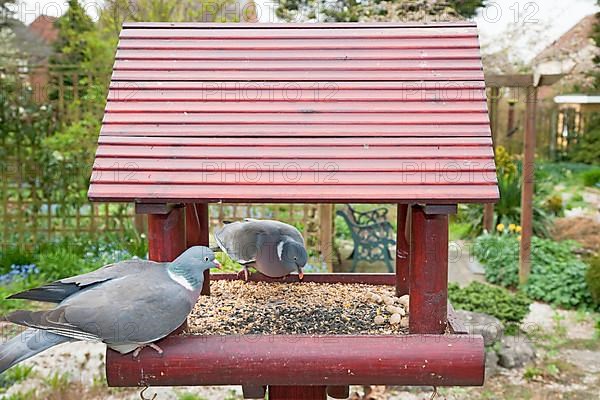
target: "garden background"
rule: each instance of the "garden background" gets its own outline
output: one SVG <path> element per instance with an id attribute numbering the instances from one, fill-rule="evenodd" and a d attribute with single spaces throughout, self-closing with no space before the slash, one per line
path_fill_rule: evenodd
<path id="1" fill-rule="evenodd" d="M 0 0 L 3 18 L 0 27 L 0 231 L 0 313 L 40 305 L 5 299 L 8 295 L 56 279 L 92 270 L 106 264 L 133 257 L 147 258 L 144 221 L 129 204 L 91 204 L 86 196 L 120 25 L 125 20 L 164 21 L 252 21 L 253 9 L 226 0 L 208 4 L 196 1 L 113 0 L 103 2 L 97 20 L 92 20 L 78 1 L 70 0 L 64 15 L 58 18 L 42 16 L 27 27 L 14 17 L 14 1 Z M 523 334 L 523 324 L 534 303 L 551 305 L 555 334 L 524 332 L 548 351 L 521 366 L 520 375 L 526 382 L 563 383 L 574 378 L 573 366 L 559 363 L 561 348 L 600 351 L 594 332 L 586 339 L 571 339 L 562 323 L 564 318 L 595 323 L 600 331 L 600 255 L 600 114 L 589 108 L 561 106 L 552 101 L 554 94 L 592 94 L 600 92 L 599 56 L 591 56 L 589 66 L 569 74 L 536 104 L 538 115 L 534 207 L 534 230 L 531 279 L 523 286 L 518 283 L 523 132 L 526 95 L 510 88 L 494 94 L 488 91 L 488 97 L 498 102 L 498 116 L 493 128 L 501 199 L 495 207 L 493 229 L 488 232 L 482 228 L 483 208 L 477 205 L 461 205 L 450 226 L 452 241 L 469 260 L 468 267 L 483 268 L 483 275 L 473 283 L 464 282 L 451 286 L 450 297 L 457 309 L 490 314 L 499 320 L 507 334 Z M 245 217 L 281 219 L 298 227 L 307 238 L 313 271 L 332 268 L 338 272 L 350 268 L 346 258 L 352 247 L 350 229 L 340 217 L 318 205 L 251 205 L 220 204 L 210 206 L 211 225 Z M 341 7 L 323 8 L 320 0 L 286 0 L 281 2 L 276 15 L 283 20 L 297 20 L 301 10 L 304 19 L 316 18 L 332 21 L 402 20 L 449 20 L 475 16 L 485 1 L 454 1 L 336 2 Z M 44 386 L 30 393 L 14 389 L 36 374 L 31 366 L 17 367 L 0 379 L 6 398 L 67 398 L 82 389 L 84 398 L 104 398 L 119 392 L 103 386 L 101 375 L 83 389 L 61 372 L 43 378 Z M 484 69 L 495 74 L 531 73 L 533 65 L 515 59 L 510 52 L 511 37 L 504 37 L 496 50 L 485 54 Z M 322 254 L 323 232 L 322 215 L 332 215 L 334 254 Z M 585 41 L 600 55 L 600 24 L 598 15 L 591 15 Z M 362 263 L 359 271 L 385 271 L 384 265 Z M 395 230 L 395 206 L 381 205 L 389 208 L 388 218 Z M 468 393 L 485 399 L 485 389 Z M 359 205 L 358 210 L 369 210 L 375 205 Z M 223 259 L 230 270 L 240 267 Z M 591 386 L 600 390 L 600 376 Z M 178 392 L 181 399 L 197 399 Z M 494 379 L 488 385 L 504 386 Z"/>

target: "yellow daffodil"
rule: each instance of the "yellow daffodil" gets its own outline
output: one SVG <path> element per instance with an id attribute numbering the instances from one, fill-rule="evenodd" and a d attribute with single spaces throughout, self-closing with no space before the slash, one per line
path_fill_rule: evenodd
<path id="1" fill-rule="evenodd" d="M 512 232 L 515 231 L 516 227 L 516 225 L 512 223 L 510 223 L 508 228 L 510 229 L 508 230 Z"/>
<path id="2" fill-rule="evenodd" d="M 516 232 L 519 233 L 522 231 L 522 227 L 520 226 L 516 226 L 515 229 Z"/>
<path id="3" fill-rule="evenodd" d="M 498 224 L 496 228 L 498 232 L 503 232 L 505 228 L 505 225 L 501 223 L 499 224 Z"/>

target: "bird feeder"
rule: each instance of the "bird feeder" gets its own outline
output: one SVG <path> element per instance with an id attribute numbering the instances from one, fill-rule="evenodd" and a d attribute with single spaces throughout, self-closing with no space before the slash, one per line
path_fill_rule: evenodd
<path id="1" fill-rule="evenodd" d="M 160 342 L 164 355 L 144 350 L 138 359 L 108 350 L 106 363 L 108 383 L 112 386 L 242 385 L 245 397 L 262 397 L 268 391 L 270 400 L 343 398 L 349 385 L 482 385 L 484 377 L 484 348 L 482 336 L 468 334 L 448 305 L 448 217 L 461 202 L 488 203 L 499 199 L 476 24 L 468 22 L 435 24 L 293 24 L 125 23 L 121 33 L 89 191 L 91 201 L 134 202 L 138 213 L 148 213 L 149 257 L 158 261 L 170 261 L 191 245 L 208 245 L 208 204 L 213 202 L 330 203 L 395 203 L 398 208 L 396 274 L 305 274 L 305 281 L 394 285 L 398 294 L 410 294 L 410 335 L 270 336 L 205 336 L 173 335 Z M 215 274 L 205 279 L 237 279 L 235 275 Z M 298 282 L 297 276 L 287 276 L 281 282 Z M 269 279 L 255 274 L 253 280 Z M 208 283 L 202 293 L 209 295 Z"/>

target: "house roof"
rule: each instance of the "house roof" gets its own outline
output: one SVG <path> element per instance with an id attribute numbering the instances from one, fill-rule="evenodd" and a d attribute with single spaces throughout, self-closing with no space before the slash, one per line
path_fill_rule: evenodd
<path id="1" fill-rule="evenodd" d="M 48 44 L 52 44 L 57 40 L 59 32 L 58 28 L 55 25 L 57 18 L 55 17 L 44 15 L 39 15 L 28 27 L 29 31 L 34 33 L 43 41 Z"/>
<path id="2" fill-rule="evenodd" d="M 600 95 L 575 94 L 568 95 L 560 95 L 554 97 L 554 102 L 558 104 L 600 104 Z"/>
<path id="3" fill-rule="evenodd" d="M 215 201 L 330 202 L 416 202 L 443 203 L 496 201 L 498 194 L 477 31 L 473 23 L 415 24 L 261 24 L 126 23 L 121 33 L 89 191 L 91 201 L 180 202 Z"/>
<path id="4" fill-rule="evenodd" d="M 593 47 L 593 42 L 590 36 L 597 19 L 594 13 L 583 18 L 569 30 L 549 45 L 543 50 L 533 59 L 532 63 L 537 64 L 549 60 L 560 60 L 571 57 L 582 48 L 591 44 Z"/>

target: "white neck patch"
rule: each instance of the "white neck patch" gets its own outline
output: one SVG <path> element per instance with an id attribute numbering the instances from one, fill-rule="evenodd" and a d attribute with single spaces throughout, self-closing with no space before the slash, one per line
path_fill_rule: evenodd
<path id="1" fill-rule="evenodd" d="M 277 251 L 278 257 L 281 262 L 282 259 L 282 255 L 284 243 L 284 241 L 280 241 L 277 246 Z"/>
<path id="2" fill-rule="evenodd" d="M 182 286 L 186 289 L 190 291 L 193 291 L 194 289 L 192 285 L 183 276 L 175 274 L 168 270 L 168 274 L 171 279 Z"/>

